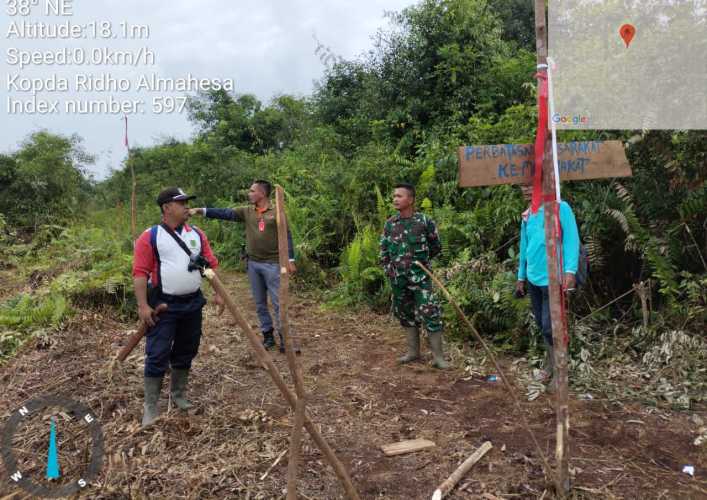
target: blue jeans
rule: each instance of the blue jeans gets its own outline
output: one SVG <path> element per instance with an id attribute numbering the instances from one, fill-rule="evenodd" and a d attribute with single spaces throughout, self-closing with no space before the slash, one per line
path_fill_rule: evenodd
<path id="1" fill-rule="evenodd" d="M 527 286 L 531 301 L 532 311 L 537 325 L 543 335 L 546 344 L 552 347 L 553 343 L 551 319 L 550 310 L 548 286 L 536 286 L 528 281 Z"/>
<path id="2" fill-rule="evenodd" d="M 279 298 L 280 274 L 279 263 L 273 262 L 257 262 L 249 260 L 247 264 L 247 272 L 251 287 L 252 294 L 256 305 L 256 309 L 262 332 L 267 332 L 273 330 L 273 321 L 268 308 L 267 299 L 268 293 L 272 303 L 275 315 L 275 325 L 279 332 Z"/>
<path id="3" fill-rule="evenodd" d="M 202 331 L 202 308 L 207 303 L 200 291 L 191 297 L 180 300 L 173 297 L 167 298 L 161 295 L 150 305 L 154 307 L 161 302 L 165 302 L 169 308 L 159 316 L 159 321 L 146 332 L 144 376 L 149 377 L 162 377 L 169 366 L 175 369 L 190 369 L 192 361 L 198 352 Z"/>

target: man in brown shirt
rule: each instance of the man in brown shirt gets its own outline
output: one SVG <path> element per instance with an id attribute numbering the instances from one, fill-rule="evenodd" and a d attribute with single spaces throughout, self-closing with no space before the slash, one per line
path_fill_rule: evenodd
<path id="1" fill-rule="evenodd" d="M 284 344 L 279 325 L 279 302 L 278 298 L 280 279 L 277 225 L 275 210 L 270 204 L 271 184 L 263 180 L 256 180 L 250 187 L 248 197 L 251 205 L 233 209 L 203 208 L 191 209 L 191 215 L 199 214 L 209 218 L 244 222 L 246 234 L 247 271 L 264 340 L 263 344 L 267 349 L 275 345 L 274 330 L 277 329 L 280 341 L 280 352 L 284 352 Z M 294 249 L 291 234 L 288 228 L 288 243 L 289 255 L 288 270 L 291 274 L 296 272 Z M 275 315 L 275 328 L 268 308 L 267 299 L 269 294 Z"/>

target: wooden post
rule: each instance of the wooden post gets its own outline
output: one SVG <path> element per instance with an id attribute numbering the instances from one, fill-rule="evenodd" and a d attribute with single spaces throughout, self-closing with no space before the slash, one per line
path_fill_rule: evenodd
<path id="1" fill-rule="evenodd" d="M 126 161 L 130 169 L 131 175 L 131 235 L 134 243 L 137 239 L 136 216 L 136 180 L 133 163 L 130 160 L 130 152 L 128 136 L 128 119 L 126 114 L 124 117 L 125 127 L 124 142 L 127 152 L 127 159 Z"/>
<path id="2" fill-rule="evenodd" d="M 558 472 L 554 476 L 558 495 L 563 498 L 569 491 L 569 430 L 567 355 L 567 317 L 562 314 L 564 297 L 561 284 L 562 272 L 558 267 L 558 238 L 555 234 L 558 203 L 555 199 L 555 178 L 551 137 L 548 133 L 544 146 L 543 177 L 543 192 L 551 201 L 544 202 L 544 218 L 546 251 L 549 281 L 549 292 L 555 366 L 553 377 L 556 388 L 557 439 L 556 454 Z M 502 144 L 501 145 L 463 146 L 459 148 L 459 187 L 465 187 L 528 183 L 534 174 L 534 144 Z M 626 158 L 624 145 L 619 141 L 597 141 L 558 143 L 558 156 L 560 180 L 581 180 L 631 176 L 631 166 Z M 535 0 L 535 18 L 537 61 L 538 65 L 547 65 L 547 28 L 545 0 Z"/>
<path id="3" fill-rule="evenodd" d="M 137 238 L 136 219 L 136 181 L 134 169 L 128 153 L 128 163 L 130 167 L 132 181 L 131 200 L 131 234 L 134 242 Z"/>
<path id="4" fill-rule="evenodd" d="M 558 239 L 556 233 L 556 207 L 558 202 L 555 198 L 555 179 L 552 155 L 551 138 L 549 133 L 545 142 L 542 172 L 543 176 L 543 194 L 551 196 L 552 201 L 544 201 L 544 219 L 545 239 L 549 284 L 548 288 L 549 294 L 554 356 L 555 361 L 553 382 L 556 386 L 556 416 L 557 422 L 556 445 L 556 459 L 557 463 L 556 488 L 558 496 L 564 498 L 569 491 L 569 432 L 567 357 L 567 329 L 566 316 L 562 314 L 563 293 L 561 283 L 562 271 L 558 266 Z M 547 64 L 547 28 L 545 0 L 535 0 L 535 18 L 537 61 L 538 65 Z"/>
<path id="5" fill-rule="evenodd" d="M 291 437 L 288 467 L 287 500 L 296 500 L 296 487 L 298 463 L 300 458 L 301 440 L 302 434 L 301 430 L 304 422 L 306 396 L 304 386 L 303 378 L 295 356 L 294 347 L 289 328 L 289 275 L 288 266 L 289 262 L 288 241 L 288 226 L 284 206 L 284 196 L 283 187 L 276 185 L 276 212 L 280 274 L 279 300 L 280 330 L 284 340 L 287 360 L 297 396 L 294 424 Z"/>
<path id="6" fill-rule="evenodd" d="M 281 392 L 290 406 L 296 409 L 298 398 L 287 386 L 281 376 L 270 355 L 263 346 L 257 335 L 243 316 L 228 292 L 216 274 L 212 269 L 207 269 L 203 272 L 216 293 L 222 297 L 227 308 L 234 318 L 241 329 L 247 336 L 252 348 L 260 362 L 266 369 L 275 384 Z M 360 500 L 359 496 L 346 469 L 309 417 L 305 413 L 304 418 L 304 425 L 315 443 L 322 452 L 323 456 L 333 468 L 343 485 L 349 500 Z"/>

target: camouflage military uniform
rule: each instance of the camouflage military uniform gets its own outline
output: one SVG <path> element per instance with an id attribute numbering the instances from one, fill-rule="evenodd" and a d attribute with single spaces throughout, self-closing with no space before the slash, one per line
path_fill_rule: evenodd
<path id="1" fill-rule="evenodd" d="M 442 324 L 440 307 L 432 288 L 431 280 L 420 267 L 415 265 L 414 261 L 419 261 L 429 268 L 429 261 L 441 252 L 441 243 L 434 222 L 424 214 L 416 212 L 409 218 L 403 218 L 398 214 L 392 217 L 385 223 L 383 235 L 381 239 L 381 263 L 391 282 L 393 293 L 393 311 L 403 327 L 414 327 L 424 323 L 428 333 L 442 331 Z"/>

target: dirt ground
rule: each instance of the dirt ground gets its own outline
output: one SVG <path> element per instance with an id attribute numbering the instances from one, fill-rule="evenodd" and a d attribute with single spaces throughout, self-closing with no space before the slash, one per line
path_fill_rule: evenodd
<path id="1" fill-rule="evenodd" d="M 80 498 L 111 499 L 134 498 L 283 498 L 292 414 L 264 369 L 259 366 L 245 337 L 226 314 L 217 318 L 214 307 L 207 306 L 201 350 L 193 365 L 190 395 L 196 407 L 187 414 L 169 408 L 166 387 L 161 404 L 164 415 L 152 430 L 141 430 L 143 342 L 124 364 L 109 370 L 108 363 L 135 327 L 98 311 L 77 313 L 63 331 L 47 339 L 30 342 L 16 357 L 0 367 L 0 424 L 25 401 L 43 394 L 60 394 L 85 403 L 97 414 L 105 437 L 105 453 L 102 471 L 95 482 L 81 492 Z M 543 474 L 541 461 L 501 383 L 486 382 L 486 373 L 470 373 L 461 369 L 463 356 L 471 347 L 450 350 L 455 369 L 440 372 L 430 367 L 427 347 L 424 361 L 403 367 L 394 362 L 405 346 L 402 331 L 390 317 L 366 312 L 351 313 L 327 310 L 310 298 L 294 297 L 290 322 L 302 341 L 303 355 L 299 357 L 308 391 L 308 413 L 349 470 L 361 498 L 409 499 L 430 498 L 435 488 L 484 441 L 491 441 L 493 449 L 465 476 L 447 499 L 554 498 Z M 677 412 L 628 402 L 617 403 L 599 398 L 581 400 L 571 395 L 571 462 L 573 498 L 642 499 L 707 499 L 707 453 L 694 445 L 696 414 L 707 422 L 707 411 Z M 310 438 L 305 436 L 299 479 L 301 499 L 343 499 L 343 489 Z M 551 399 L 546 394 L 531 402 L 526 401 L 524 386 L 517 389 L 525 413 L 548 458 L 554 466 L 555 417 Z M 228 272 L 223 278 L 254 328 L 257 320 L 244 276 Z M 408 455 L 385 457 L 380 445 L 413 438 L 434 440 L 436 447 Z M 27 498 L 5 475 L 0 484 L 0 499 Z M 270 351 L 285 380 L 290 381 L 285 355 Z M 695 466 L 695 478 L 681 472 L 687 463 Z M 37 463 L 34 478 L 42 480 Z M 504 367 L 514 360 L 503 359 Z"/>

